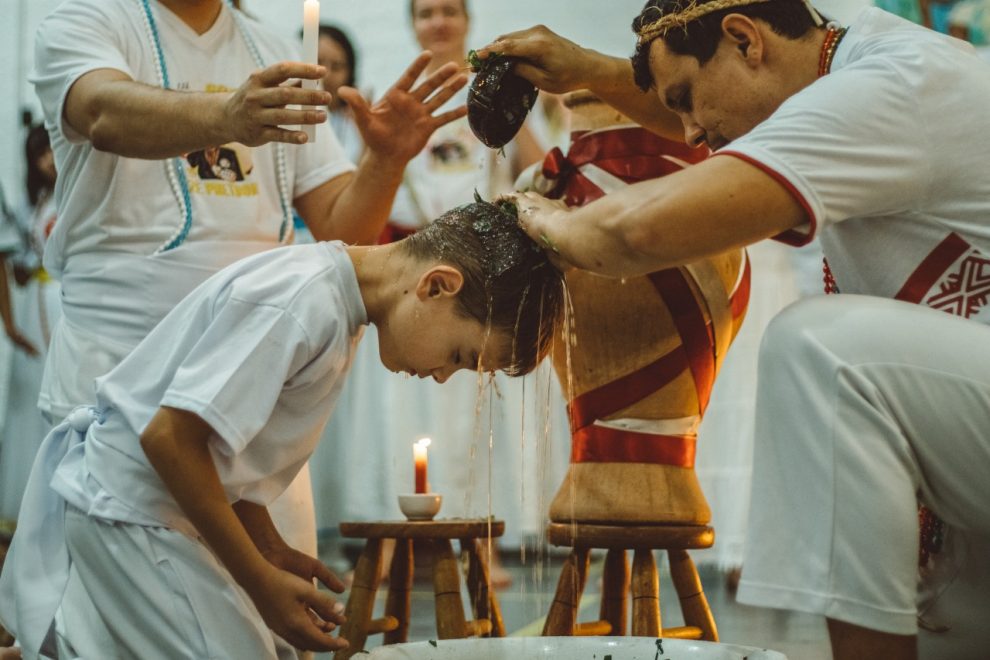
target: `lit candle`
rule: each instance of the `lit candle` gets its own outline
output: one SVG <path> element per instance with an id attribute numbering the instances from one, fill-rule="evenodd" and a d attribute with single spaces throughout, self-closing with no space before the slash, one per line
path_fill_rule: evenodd
<path id="1" fill-rule="evenodd" d="M 303 35 L 302 57 L 304 62 L 312 64 L 318 64 L 318 45 L 320 14 L 319 0 L 304 0 Z M 303 124 L 302 129 L 307 136 L 308 143 L 314 142 L 316 131 L 315 125 L 309 124 Z M 319 89 L 319 80 L 304 79 L 301 86 L 305 89 Z"/>
<path id="2" fill-rule="evenodd" d="M 413 448 L 414 454 L 415 476 L 415 493 L 419 494 L 428 492 L 427 472 L 427 448 L 431 442 L 431 438 L 422 438 L 415 443 Z"/>

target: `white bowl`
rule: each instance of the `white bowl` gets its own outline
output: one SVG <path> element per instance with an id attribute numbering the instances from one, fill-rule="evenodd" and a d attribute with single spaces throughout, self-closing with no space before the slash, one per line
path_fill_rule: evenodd
<path id="1" fill-rule="evenodd" d="M 442 501 L 442 495 L 434 493 L 427 493 L 423 494 L 410 494 L 398 495 L 399 508 L 409 521 L 426 520 L 432 520 L 440 509 Z"/>
<path id="2" fill-rule="evenodd" d="M 610 658 L 614 660 L 653 660 L 658 657 L 664 660 L 787 660 L 785 655 L 771 650 L 736 645 L 676 639 L 662 639 L 662 655 L 655 638 L 639 637 L 511 637 L 498 639 L 441 640 L 384 646 L 372 650 L 369 660 L 463 660 L 469 658 L 473 660 L 538 660 Z"/>

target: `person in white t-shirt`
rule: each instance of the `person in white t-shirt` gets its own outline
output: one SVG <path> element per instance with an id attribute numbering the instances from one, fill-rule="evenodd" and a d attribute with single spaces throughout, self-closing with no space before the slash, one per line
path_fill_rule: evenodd
<path id="1" fill-rule="evenodd" d="M 416 84 L 430 57 L 423 53 L 378 103 L 371 107 L 354 89 L 343 90 L 368 147 L 355 171 L 326 124 L 327 92 L 288 86 L 290 79 L 319 79 L 324 68 L 299 62 L 298 45 L 280 38 L 223 0 L 67 0 L 42 22 L 36 38 L 36 69 L 32 79 L 43 107 L 59 173 L 56 193 L 60 220 L 46 247 L 45 268 L 62 281 L 63 318 L 54 329 L 38 406 L 53 419 L 63 418 L 75 405 L 92 402 L 94 379 L 109 371 L 197 284 L 236 259 L 291 242 L 294 208 L 318 240 L 337 239 L 352 243 L 373 242 L 385 221 L 405 163 L 418 152 L 434 129 L 464 114 L 462 108 L 434 114 L 466 81 L 451 65 Z M 278 517 L 314 550 L 315 534 L 308 470 L 304 470 Z M 292 125 L 316 124 L 314 145 Z M 292 110 L 294 103 L 319 107 Z"/>
<path id="2" fill-rule="evenodd" d="M 713 158 L 676 174 L 632 187 L 570 212 L 532 194 L 518 197 L 523 226 L 567 264 L 613 276 L 634 276 L 687 262 L 771 236 L 796 245 L 820 237 L 831 287 L 844 294 L 800 301 L 783 312 L 769 327 L 760 358 L 752 507 L 739 600 L 826 615 L 835 658 L 916 658 L 917 651 L 918 500 L 955 528 L 988 537 L 990 520 L 983 483 L 990 466 L 990 437 L 985 431 L 990 408 L 990 234 L 990 125 L 974 108 L 990 107 L 990 68 L 969 46 L 870 7 L 847 28 L 825 23 L 809 4 L 795 0 L 692 2 L 653 0 L 633 23 L 639 40 L 632 62 L 591 52 L 540 27 L 501 37 L 479 53 L 500 52 L 528 59 L 515 70 L 550 92 L 586 87 L 651 129 L 715 149 Z"/>
<path id="3" fill-rule="evenodd" d="M 389 369 L 443 382 L 460 369 L 521 375 L 530 372 L 549 350 L 563 307 L 563 278 L 541 250 L 520 230 L 512 204 L 477 202 L 450 211 L 414 237 L 388 246 L 346 247 L 338 242 L 290 246 L 249 257 L 223 269 L 192 292 L 112 372 L 98 380 L 96 405 L 78 408 L 46 438 L 31 476 L 19 526 L 0 583 L 0 619 L 19 639 L 27 659 L 57 650 L 57 657 L 214 658 L 275 658 L 273 631 L 297 648 L 326 651 L 347 647 L 345 640 L 330 636 L 344 608 L 312 584 L 315 578 L 339 593 L 344 586 L 321 562 L 283 542 L 265 508 L 291 481 L 310 456 L 331 413 L 364 325 L 375 324 L 381 361 Z"/>

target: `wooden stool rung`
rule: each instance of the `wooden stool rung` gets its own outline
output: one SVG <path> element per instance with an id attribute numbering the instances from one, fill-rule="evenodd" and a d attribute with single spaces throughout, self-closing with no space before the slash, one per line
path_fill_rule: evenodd
<path id="1" fill-rule="evenodd" d="M 368 625 L 367 632 L 369 634 L 377 634 L 396 630 L 399 626 L 399 620 L 393 616 L 385 616 L 380 618 L 371 620 Z"/>
<path id="2" fill-rule="evenodd" d="M 701 640 L 703 633 L 701 629 L 695 626 L 678 626 L 680 627 L 664 628 L 660 637 L 667 638 Z"/>
<path id="3" fill-rule="evenodd" d="M 492 622 L 488 619 L 475 619 L 477 620 L 465 621 L 465 632 L 468 637 L 479 637 L 491 634 L 492 630 Z"/>
<path id="4" fill-rule="evenodd" d="M 597 621 L 583 622 L 575 624 L 573 631 L 573 636 L 606 636 L 611 634 L 612 630 L 612 625 L 608 621 L 601 620 Z"/>

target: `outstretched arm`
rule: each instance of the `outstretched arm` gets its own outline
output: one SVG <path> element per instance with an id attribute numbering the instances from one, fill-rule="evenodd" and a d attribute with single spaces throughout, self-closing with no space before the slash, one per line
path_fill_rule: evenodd
<path id="1" fill-rule="evenodd" d="M 257 509 L 240 507 L 246 517 L 240 519 L 228 502 L 209 450 L 208 441 L 213 429 L 203 420 L 191 412 L 161 406 L 141 436 L 141 445 L 150 462 L 183 511 L 231 574 L 250 596 L 269 627 L 299 649 L 329 651 L 345 647 L 347 641 L 330 636 L 331 624 L 343 623 L 342 611 L 329 596 L 318 591 L 311 582 L 277 567 L 263 556 L 242 521 L 246 519 L 259 539 L 265 538 L 265 520 Z M 313 620 L 311 612 L 315 612 L 322 621 Z M 331 588 L 342 585 L 328 584 Z"/>
<path id="2" fill-rule="evenodd" d="M 254 73 L 233 93 L 184 92 L 159 88 L 135 81 L 123 72 L 113 69 L 98 69 L 84 74 L 71 87 L 64 105 L 65 120 L 71 128 L 92 142 L 96 149 L 134 158 L 158 159 L 178 156 L 189 152 L 235 141 L 251 147 L 274 141 L 299 144 L 306 141 L 304 132 L 279 128 L 284 125 L 321 123 L 326 117 L 325 111 L 314 109 L 288 109 L 289 104 L 325 106 L 331 98 L 328 92 L 283 85 L 291 78 L 320 79 L 326 71 L 323 67 L 297 62 L 280 62 Z"/>
<path id="3" fill-rule="evenodd" d="M 555 94 L 584 89 L 590 90 L 604 101 L 647 129 L 672 140 L 684 140 L 684 130 L 678 117 L 665 108 L 652 90 L 643 93 L 635 84 L 631 62 L 627 59 L 610 56 L 580 46 L 556 34 L 544 26 L 540 25 L 528 29 L 503 35 L 477 52 L 483 58 L 495 53 L 522 58 L 526 61 L 516 64 L 514 71 L 541 89 Z"/>
<path id="4" fill-rule="evenodd" d="M 10 298 L 10 294 L 8 270 L 6 255 L 0 254 L 0 317 L 7 335 L 12 344 L 29 355 L 34 356 L 38 354 L 37 348 L 25 337 L 19 331 L 15 323 Z"/>
<path id="5" fill-rule="evenodd" d="M 798 226 L 809 220 L 802 206 L 782 184 L 757 167 L 731 156 L 717 156 L 668 176 L 631 185 L 573 211 L 533 193 L 516 193 L 520 223 L 529 236 L 548 249 L 562 267 L 571 266 L 612 277 L 632 277 L 696 261 L 733 248 L 739 248 Z"/>
<path id="6" fill-rule="evenodd" d="M 366 146 L 356 172 L 339 176 L 295 200 L 295 205 L 317 240 L 342 240 L 349 243 L 372 243 L 377 239 L 386 221 L 407 163 L 424 148 L 429 137 L 437 128 L 466 114 L 464 106 L 443 112 L 438 111 L 467 81 L 453 62 L 445 65 L 421 82 L 417 81 L 432 57 L 430 53 L 424 51 L 379 101 L 371 105 L 353 88 L 340 88 L 339 93 L 351 108 Z"/>

